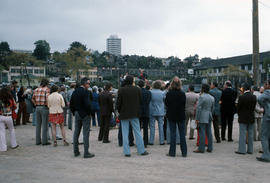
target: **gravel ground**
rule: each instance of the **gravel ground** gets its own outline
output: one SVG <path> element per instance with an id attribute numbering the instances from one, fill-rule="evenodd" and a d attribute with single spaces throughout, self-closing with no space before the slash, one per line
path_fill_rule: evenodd
<path id="1" fill-rule="evenodd" d="M 211 183 L 223 182 L 230 183 L 243 183 L 248 182 L 269 183 L 270 177 L 269 169 L 270 164 L 258 162 L 255 157 L 260 155 L 258 152 L 261 147 L 260 142 L 254 142 L 254 155 L 238 155 L 233 152 L 237 150 L 238 144 L 238 125 L 235 120 L 234 131 L 234 142 L 223 142 L 219 144 L 214 143 L 214 150 L 212 153 L 196 154 L 191 151 L 196 150 L 195 140 L 187 140 L 188 148 L 188 157 L 183 159 L 180 155 L 179 145 L 177 148 L 177 157 L 174 158 L 165 156 L 169 149 L 169 145 L 162 146 L 158 145 L 158 130 L 156 133 L 156 145 L 146 148 L 150 155 L 146 156 L 141 156 L 137 155 L 135 146 L 131 148 L 132 156 L 129 158 L 123 156 L 122 148 L 118 147 L 117 136 L 118 129 L 114 129 L 110 131 L 111 144 L 104 144 L 97 141 L 98 131 L 97 127 L 92 128 L 90 135 L 90 152 L 95 153 L 96 157 L 89 159 L 85 159 L 81 156 L 76 158 L 73 156 L 71 143 L 68 147 L 63 146 L 61 141 L 58 142 L 58 147 L 48 146 L 36 146 L 34 136 L 36 129 L 29 124 L 25 126 L 20 126 L 16 128 L 17 143 L 21 146 L 14 150 L 9 148 L 7 152 L 0 152 L 0 183 L 43 183 L 47 182 L 82 183 L 86 182 L 97 183 L 125 183 L 134 182 L 138 183 L 151 182 L 158 182 L 162 183 L 166 182 L 185 183 L 204 182 Z M 72 134 L 70 130 L 66 130 L 69 143 L 71 142 Z M 80 146 L 82 155 L 84 146 Z"/>

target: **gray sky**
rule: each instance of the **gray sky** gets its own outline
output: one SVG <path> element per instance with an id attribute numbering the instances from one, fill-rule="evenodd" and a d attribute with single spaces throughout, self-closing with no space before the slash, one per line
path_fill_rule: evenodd
<path id="1" fill-rule="evenodd" d="M 87 45 L 87 47 L 101 52 L 106 50 L 106 38 L 112 34 L 116 34 L 122 38 L 122 54 L 152 55 L 159 57 L 177 56 L 183 59 L 187 56 L 197 53 L 201 57 L 206 57 L 219 58 L 252 53 L 252 0 L 0 0 L 0 41 L 7 41 L 12 49 L 34 49 L 34 41 L 46 39 L 50 44 L 52 50 L 65 51 L 73 41 L 79 41 Z M 260 51 L 270 51 L 270 0 L 260 0 L 259 10 L 260 22 Z"/>

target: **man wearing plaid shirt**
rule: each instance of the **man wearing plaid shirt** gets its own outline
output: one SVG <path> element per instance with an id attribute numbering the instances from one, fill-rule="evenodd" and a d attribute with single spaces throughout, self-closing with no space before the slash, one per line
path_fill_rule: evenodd
<path id="1" fill-rule="evenodd" d="M 49 108 L 48 110 L 47 103 L 48 97 L 50 93 L 50 89 L 48 87 L 49 82 L 48 80 L 44 78 L 41 82 L 40 87 L 35 90 L 32 99 L 33 103 L 36 107 L 36 117 L 37 121 L 36 128 L 36 145 L 40 145 L 42 143 L 42 145 L 49 145 L 52 143 L 48 142 L 47 134 L 48 132 L 48 122 Z M 42 142 L 41 140 L 41 125 L 42 127 Z"/>

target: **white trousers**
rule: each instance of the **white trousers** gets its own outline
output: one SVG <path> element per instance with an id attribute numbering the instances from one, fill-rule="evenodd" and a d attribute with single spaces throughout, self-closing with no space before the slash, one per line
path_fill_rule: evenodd
<path id="1" fill-rule="evenodd" d="M 5 126 L 6 124 L 8 128 L 10 133 L 10 140 L 11 146 L 12 148 L 17 146 L 16 140 L 15 131 L 12 118 L 11 116 L 4 116 L 0 115 L 0 151 L 7 151 L 6 133 L 6 126 Z"/>

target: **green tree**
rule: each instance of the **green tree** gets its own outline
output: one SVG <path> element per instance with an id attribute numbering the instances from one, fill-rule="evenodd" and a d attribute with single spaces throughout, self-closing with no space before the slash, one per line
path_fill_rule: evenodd
<path id="1" fill-rule="evenodd" d="M 39 40 L 34 43 L 35 45 L 35 47 L 33 55 L 34 56 L 39 60 L 42 60 L 47 61 L 50 57 L 50 47 L 49 43 L 45 40 Z"/>
<path id="2" fill-rule="evenodd" d="M 69 50 L 70 50 L 78 48 L 82 48 L 85 52 L 87 49 L 86 45 L 84 45 L 81 43 L 77 41 L 75 41 L 71 43 L 70 46 Z"/>
<path id="3" fill-rule="evenodd" d="M 90 64 L 87 63 L 87 58 L 91 55 L 89 51 L 86 51 L 81 47 L 77 48 L 75 48 L 68 50 L 65 54 L 64 52 L 63 58 L 65 61 L 67 65 L 67 69 L 70 75 L 72 75 L 76 74 L 76 79 L 79 80 L 79 70 L 82 69 L 88 69 L 90 68 Z"/>
<path id="4" fill-rule="evenodd" d="M 8 42 L 1 42 L 0 45 L 0 64 L 1 64 L 3 69 L 8 69 L 8 64 L 6 60 L 6 57 L 12 53 L 9 46 Z"/>
<path id="5" fill-rule="evenodd" d="M 28 54 L 24 53 L 18 53 L 12 52 L 11 54 L 6 57 L 6 61 L 8 64 L 8 66 L 14 65 L 15 66 L 21 66 L 19 65 L 23 64 L 27 66 L 41 66 L 42 64 L 43 63 L 39 60 L 38 60 L 34 57 Z"/>

